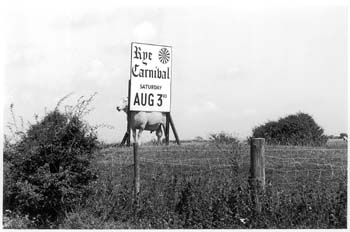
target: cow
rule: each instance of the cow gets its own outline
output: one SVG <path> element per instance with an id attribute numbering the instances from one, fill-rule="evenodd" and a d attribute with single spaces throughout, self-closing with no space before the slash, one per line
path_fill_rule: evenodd
<path id="1" fill-rule="evenodd" d="M 156 131 L 157 140 L 158 144 L 160 144 L 162 135 L 162 131 L 161 127 L 163 127 L 164 132 L 165 131 L 166 117 L 165 113 L 159 112 L 132 111 L 130 113 L 130 127 L 132 131 L 132 135 L 133 137 L 134 143 L 141 145 L 141 141 L 140 137 L 141 137 L 143 131 L 146 130 L 151 132 Z M 124 97 L 121 102 L 116 108 L 119 111 L 123 111 L 127 114 L 128 108 L 128 98 Z M 138 134 L 137 135 L 136 130 L 138 130 Z"/>

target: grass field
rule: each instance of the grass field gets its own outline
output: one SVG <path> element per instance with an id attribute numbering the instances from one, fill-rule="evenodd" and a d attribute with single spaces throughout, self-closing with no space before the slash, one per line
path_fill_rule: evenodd
<path id="1" fill-rule="evenodd" d="M 132 200 L 133 186 L 133 147 L 105 147 L 97 153 L 93 166 L 98 175 L 97 181 L 91 183 L 91 192 L 88 200 L 74 211 L 68 214 L 61 228 L 194 228 L 346 228 L 347 176 L 347 150 L 343 148 L 330 148 L 267 146 L 265 153 L 266 175 L 266 191 L 260 193 L 259 200 L 263 206 L 261 212 L 254 211 L 254 201 L 250 197 L 250 190 L 248 185 L 249 169 L 249 147 L 245 145 L 237 146 L 203 142 L 199 143 L 186 143 L 180 146 L 175 145 L 163 146 L 143 146 L 139 148 L 141 175 L 141 203 L 137 210 L 133 208 Z"/>

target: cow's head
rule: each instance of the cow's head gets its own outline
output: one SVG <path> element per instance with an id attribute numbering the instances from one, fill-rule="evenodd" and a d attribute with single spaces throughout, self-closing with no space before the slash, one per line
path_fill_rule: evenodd
<path id="1" fill-rule="evenodd" d="M 124 97 L 116 108 L 118 111 L 122 111 L 127 112 L 128 108 L 128 97 Z"/>

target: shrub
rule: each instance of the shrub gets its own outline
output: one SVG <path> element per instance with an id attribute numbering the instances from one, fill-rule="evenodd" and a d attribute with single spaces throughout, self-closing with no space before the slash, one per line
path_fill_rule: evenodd
<path id="1" fill-rule="evenodd" d="M 231 135 L 231 134 L 225 132 L 221 132 L 219 133 L 213 133 L 209 135 L 209 140 L 216 143 L 221 144 L 234 144 L 238 145 L 239 144 L 239 140 Z"/>
<path id="2" fill-rule="evenodd" d="M 16 210 L 23 215 L 28 215 L 30 219 L 35 218 L 37 225 L 44 227 L 51 226 L 75 205 L 82 203 L 87 194 L 86 187 L 90 180 L 95 178 L 94 173 L 90 170 L 89 166 L 93 151 L 97 146 L 97 137 L 94 129 L 82 120 L 82 116 L 87 112 L 87 105 L 91 102 L 92 98 L 85 100 L 80 99 L 77 105 L 64 113 L 60 112 L 58 108 L 60 101 L 55 109 L 45 115 L 43 119 L 30 126 L 20 139 L 14 143 L 6 142 L 4 148 L 4 162 L 5 166 L 4 175 L 4 209 L 15 211 Z"/>
<path id="3" fill-rule="evenodd" d="M 320 146 L 325 144 L 328 138 L 323 134 L 324 132 L 322 128 L 318 125 L 310 115 L 303 113 L 298 113 L 296 114 L 287 116 L 287 117 L 279 119 L 278 121 L 270 121 L 264 124 L 253 129 L 253 137 L 258 137 L 265 138 L 268 144 L 281 145 L 307 145 Z"/>
<path id="4" fill-rule="evenodd" d="M 9 210 L 5 210 L 3 217 L 3 228 L 6 229 L 16 228 L 17 229 L 24 229 L 35 228 L 35 221 L 28 218 L 28 215 L 22 216 L 12 212 Z"/>

